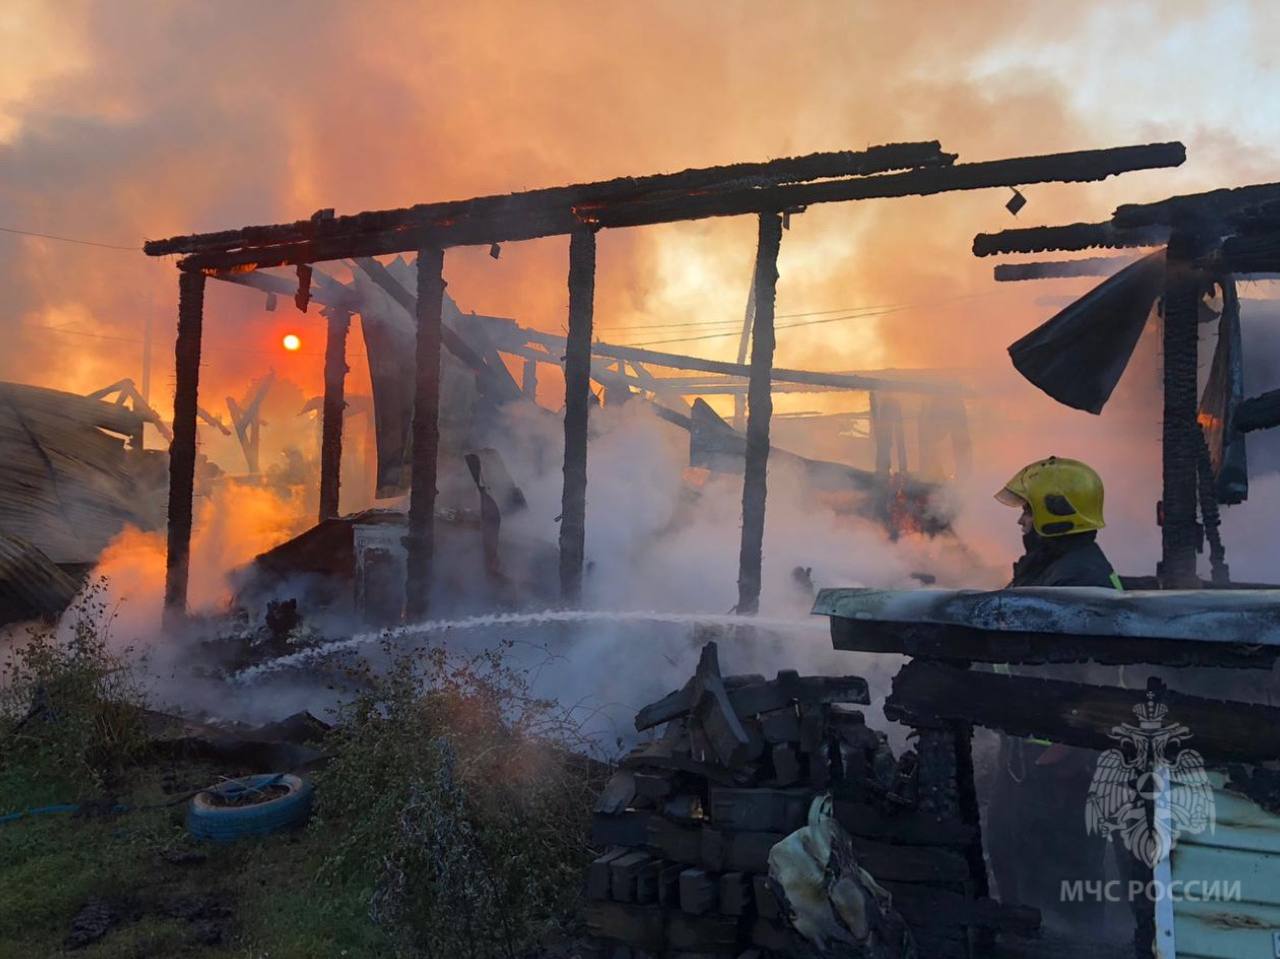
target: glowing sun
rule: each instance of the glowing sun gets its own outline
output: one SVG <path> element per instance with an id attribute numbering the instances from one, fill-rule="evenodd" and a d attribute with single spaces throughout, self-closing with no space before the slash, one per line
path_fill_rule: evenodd
<path id="1" fill-rule="evenodd" d="M 283 336 L 282 341 L 282 345 L 284 349 L 291 352 L 299 350 L 301 346 L 301 340 L 299 336 L 292 333 L 288 333 Z"/>

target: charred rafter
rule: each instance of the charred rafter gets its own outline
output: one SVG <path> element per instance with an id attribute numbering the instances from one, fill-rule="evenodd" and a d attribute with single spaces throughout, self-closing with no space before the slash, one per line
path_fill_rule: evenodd
<path id="1" fill-rule="evenodd" d="M 671 191 L 695 192 L 710 189 L 750 189 L 819 179 L 880 173 L 923 166 L 944 166 L 953 162 L 956 155 L 943 153 L 937 141 L 877 145 L 864 151 L 839 151 L 766 161 L 687 170 L 672 174 L 617 178 L 605 181 L 438 203 L 326 219 L 318 218 L 286 224 L 181 236 L 144 244 L 147 255 L 161 255 L 227 252 L 237 249 L 314 242 L 336 237 L 349 237 L 445 226 L 450 224 L 524 216 L 536 219 L 551 213 L 613 201 L 639 198 Z"/>
<path id="2" fill-rule="evenodd" d="M 1071 260 L 997 264 L 992 274 L 997 282 L 1012 282 L 1053 278 L 1063 278 L 1109 276 L 1134 262 L 1134 258 L 1130 256 L 1094 257 Z"/>
<path id="3" fill-rule="evenodd" d="M 262 227 L 148 243 L 144 248 L 151 256 L 191 251 L 180 264 L 183 268 L 210 271 L 262 268 L 348 257 L 403 252 L 425 242 L 442 247 L 496 243 L 570 233 L 582 225 L 613 227 L 645 225 L 710 217 L 786 211 L 817 203 L 920 195 L 1039 182 L 1086 182 L 1136 170 L 1181 165 L 1186 149 L 1177 142 L 952 165 L 925 166 L 905 161 L 890 148 L 872 148 L 863 159 L 860 175 L 821 182 L 783 182 L 762 186 L 709 169 L 674 175 L 662 185 L 639 190 L 635 183 L 653 183 L 657 178 L 526 193 L 423 206 L 407 210 L 310 221 L 279 227 Z M 889 158 L 879 160 L 880 170 L 910 168 L 904 173 L 861 174 L 877 172 L 870 158 L 878 149 L 890 149 Z M 679 178 L 686 176 L 701 186 L 691 187 Z"/>

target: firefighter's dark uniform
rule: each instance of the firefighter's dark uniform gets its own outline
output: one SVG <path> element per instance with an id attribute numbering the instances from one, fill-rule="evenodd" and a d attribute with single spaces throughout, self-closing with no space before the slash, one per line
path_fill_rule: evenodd
<path id="1" fill-rule="evenodd" d="M 1102 919 L 1102 903 L 1065 903 L 1062 882 L 1093 882 L 1104 878 L 1106 840 L 1085 833 L 1084 812 L 1096 756 L 1090 751 L 1010 738 L 1002 739 L 988 812 L 987 835 L 992 870 L 1001 900 L 1034 906 L 1075 926 L 1094 925 Z M 1052 490 L 1063 490 L 1079 504 L 1090 500 L 1092 495 L 1079 491 L 1096 482 L 1096 509 L 1091 503 L 1076 520 L 1079 527 L 1046 537 L 1035 531 L 1024 534 L 1025 553 L 1014 565 L 1009 587 L 1120 587 L 1118 577 L 1096 540 L 1101 523 L 1101 480 L 1085 464 L 1051 458 L 1021 470 L 997 498 L 1011 505 L 1024 502 L 1032 511 L 1037 529 L 1071 521 L 1071 504 Z M 1034 674 L 1084 681 L 1089 666 L 1027 669 Z"/>

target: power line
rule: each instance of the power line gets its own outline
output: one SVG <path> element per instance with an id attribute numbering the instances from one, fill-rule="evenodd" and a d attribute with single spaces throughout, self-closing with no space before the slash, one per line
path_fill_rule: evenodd
<path id="1" fill-rule="evenodd" d="M 0 227 L 0 232 L 16 235 L 33 237 L 87 246 L 131 252 L 141 252 L 141 246 L 124 246 L 43 233 L 5 227 Z"/>

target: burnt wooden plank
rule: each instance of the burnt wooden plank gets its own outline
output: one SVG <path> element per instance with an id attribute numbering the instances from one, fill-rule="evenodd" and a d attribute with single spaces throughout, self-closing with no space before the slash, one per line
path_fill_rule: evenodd
<path id="1" fill-rule="evenodd" d="M 801 774 L 801 769 L 796 747 L 790 744 L 778 744 L 771 750 L 771 756 L 774 772 L 773 783 L 780 787 L 786 787 L 799 781 Z"/>
<path id="2" fill-rule="evenodd" d="M 612 848 L 597 858 L 588 866 L 586 889 L 587 898 L 593 900 L 607 900 L 611 898 L 612 886 L 612 874 L 610 869 L 612 862 L 621 856 L 626 854 L 628 850 L 621 848 Z"/>
<path id="3" fill-rule="evenodd" d="M 1069 260 L 1046 261 L 1027 263 L 1007 263 L 995 265 L 992 276 L 996 282 L 1014 282 L 1053 278 L 1082 277 L 1106 277 L 1135 262 L 1132 256 L 1113 256 L 1109 257 L 1092 257 Z"/>
<path id="4" fill-rule="evenodd" d="M 665 859 L 688 866 L 699 866 L 702 862 L 702 829 L 695 827 L 681 826 L 653 816 L 649 821 L 646 836 L 646 843 L 652 849 L 660 852 Z"/>
<path id="5" fill-rule="evenodd" d="M 717 915 L 693 916 L 675 912 L 667 920 L 667 944 L 671 950 L 704 953 L 736 953 L 741 923 L 737 917 Z"/>
<path id="6" fill-rule="evenodd" d="M 993 631 L 947 623 L 885 622 L 846 619 L 835 615 L 831 619 L 832 642 L 835 649 L 898 654 L 945 661 L 1026 664 L 1093 662 L 1113 665 L 1148 664 L 1171 666 L 1214 666 L 1269 669 L 1280 652 L 1280 647 L 1235 643 L 1139 637 L 1085 635 L 1054 632 Z"/>
<path id="7" fill-rule="evenodd" d="M 800 726 L 799 717 L 794 707 L 790 707 L 763 713 L 759 717 L 763 736 L 768 744 L 791 743 L 798 742 L 800 738 Z"/>
<path id="8" fill-rule="evenodd" d="M 466 216 L 474 218 L 499 214 L 532 217 L 542 208 L 557 210 L 573 204 L 590 204 L 669 191 L 733 187 L 748 189 L 771 184 L 874 173 L 919 166 L 951 164 L 956 155 L 943 153 L 937 140 L 874 146 L 862 151 L 838 151 L 638 177 L 622 177 L 605 181 L 438 203 L 324 219 L 314 218 L 287 224 L 252 227 L 148 241 L 143 250 L 150 256 L 230 250 L 248 246 L 269 246 L 339 236 L 407 229 L 437 221 L 453 221 Z"/>
<path id="9" fill-rule="evenodd" d="M 422 245 L 450 246 L 481 245 L 570 233 L 582 226 L 605 227 L 639 226 L 711 217 L 778 212 L 820 203 L 920 195 L 1042 182 L 1086 182 L 1130 171 L 1180 165 L 1186 157 L 1181 143 L 1164 143 L 1016 158 L 802 184 L 689 192 L 677 190 L 633 200 L 565 204 L 562 199 L 542 208 L 526 209 L 518 196 L 498 198 L 486 208 L 476 201 L 460 201 L 449 214 L 428 213 L 409 225 L 401 224 L 392 229 L 341 233 L 342 227 L 352 228 L 346 217 L 318 224 L 316 238 L 257 247 L 218 249 L 188 255 L 178 265 L 187 270 L 225 270 L 241 267 L 263 268 L 298 263 L 401 252 Z M 158 244 L 143 249 L 161 250 Z"/>
<path id="10" fill-rule="evenodd" d="M 842 202 L 865 199 L 915 196 L 1043 182 L 1088 182 L 1136 170 L 1180 165 L 1185 159 L 1185 148 L 1179 143 L 1161 143 L 960 164 L 934 169 L 924 169 L 852 179 L 764 188 L 747 195 L 732 192 L 612 203 L 594 214 L 591 221 L 605 227 L 633 226 L 698 218 L 785 210 L 825 202 Z"/>
<path id="11" fill-rule="evenodd" d="M 730 872 L 763 873 L 768 872 L 768 856 L 774 846 L 786 838 L 786 834 L 777 832 L 726 832 L 721 834 L 722 844 L 722 870 Z"/>
<path id="12" fill-rule="evenodd" d="M 719 909 L 724 915 L 741 916 L 749 914 L 753 900 L 753 892 L 749 874 L 736 871 L 723 874 L 719 881 Z"/>
<path id="13" fill-rule="evenodd" d="M 584 920 L 591 935 L 624 943 L 654 953 L 662 953 L 665 948 L 665 917 L 663 911 L 655 906 L 593 901 L 586 904 L 583 911 Z"/>
<path id="14" fill-rule="evenodd" d="M 888 718 L 921 725 L 960 721 L 995 729 L 1013 736 L 1044 738 L 1069 745 L 1098 750 L 1111 748 L 1115 742 L 1107 735 L 1114 726 L 1134 721 L 1133 707 L 1144 699 L 1141 691 L 1020 676 L 1010 676 L 960 669 L 944 664 L 918 660 L 905 665 L 894 680 L 893 689 L 884 706 Z M 1200 697 L 1167 690 L 1160 695 L 1171 716 L 1194 731 L 1193 746 L 1210 762 L 1271 760 L 1280 755 L 1280 708 Z"/>
<path id="15" fill-rule="evenodd" d="M 728 689 L 728 696 L 735 712 L 742 717 L 771 712 L 800 703 L 814 704 L 835 703 L 869 704 L 870 698 L 866 680 L 856 676 L 834 677 L 801 677 L 796 672 L 779 672 L 776 680 Z M 639 710 L 635 720 L 636 731 L 641 731 L 688 714 L 694 705 L 691 685 Z"/>
<path id="16" fill-rule="evenodd" d="M 1163 245 L 1168 241 L 1169 231 L 1167 227 L 1153 227 L 1138 229 L 1120 229 L 1108 222 L 1009 229 L 992 234 L 978 233 L 973 240 L 972 251 L 978 257 L 1017 253 L 1036 253 L 1050 251 L 1076 251 L 1094 248 L 1112 248 L 1117 249 Z"/>
<path id="17" fill-rule="evenodd" d="M 593 816 L 591 830 L 591 841 L 595 847 L 615 846 L 635 847 L 644 845 L 647 841 L 649 826 L 653 816 L 650 812 L 626 811 L 612 815 L 598 814 Z"/>
<path id="18" fill-rule="evenodd" d="M 700 868 L 690 868 L 681 872 L 679 882 L 679 897 L 680 907 L 684 912 L 694 915 L 702 915 L 715 909 L 718 896 L 718 883 L 716 878 Z"/>
<path id="19" fill-rule="evenodd" d="M 635 774 L 628 770 L 623 769 L 613 773 L 597 800 L 594 811 L 598 813 L 611 814 L 621 813 L 630 806 L 636 794 Z"/>
<path id="20" fill-rule="evenodd" d="M 729 831 L 790 832 L 805 825 L 812 793 L 804 789 L 737 789 L 712 786 L 709 791 L 709 809 L 711 821 L 716 828 Z"/>
<path id="21" fill-rule="evenodd" d="M 648 853 L 640 851 L 633 851 L 614 858 L 609 864 L 612 899 L 619 902 L 639 902 L 638 893 L 638 880 L 641 873 L 652 861 Z"/>

